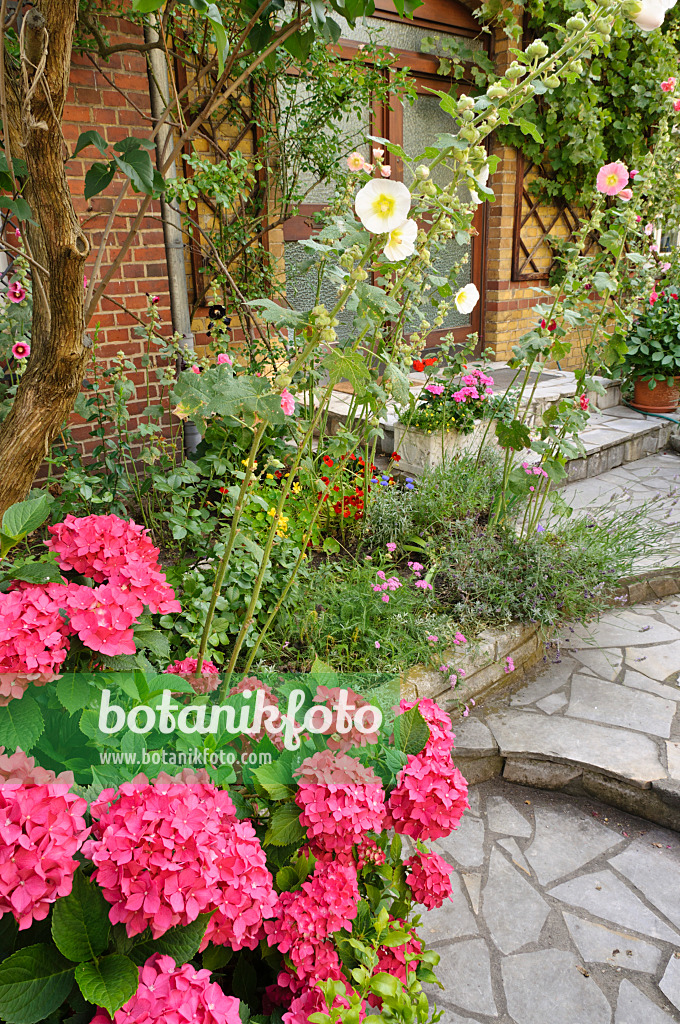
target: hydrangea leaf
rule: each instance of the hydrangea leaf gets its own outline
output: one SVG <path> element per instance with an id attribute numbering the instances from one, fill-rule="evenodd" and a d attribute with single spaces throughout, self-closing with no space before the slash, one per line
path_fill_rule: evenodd
<path id="1" fill-rule="evenodd" d="M 420 753 L 430 737 L 430 731 L 417 705 L 395 718 L 395 743 L 405 754 L 414 755 Z"/>
<path id="2" fill-rule="evenodd" d="M 141 965 L 155 952 L 171 956 L 177 967 L 181 967 L 195 956 L 202 940 L 211 916 L 210 914 L 200 914 L 190 925 L 174 927 L 155 940 L 150 938 L 135 944 L 130 952 L 130 956 L 137 965 Z"/>
<path id="3" fill-rule="evenodd" d="M 273 813 L 271 823 L 264 840 L 264 845 L 285 846 L 303 841 L 306 835 L 306 831 L 300 823 L 300 810 L 294 803 L 288 803 L 277 808 Z"/>
<path id="4" fill-rule="evenodd" d="M 57 683 L 55 692 L 58 700 L 67 711 L 72 714 L 86 707 L 97 690 L 93 685 L 91 676 L 85 673 L 72 672 L 63 676 Z"/>
<path id="5" fill-rule="evenodd" d="M 12 751 L 19 747 L 26 752 L 30 751 L 44 730 L 44 721 L 40 708 L 34 699 L 25 694 L 21 699 L 11 699 L 8 705 L 0 708 L 0 745 Z"/>
<path id="6" fill-rule="evenodd" d="M 94 1005 L 104 1007 L 111 1016 L 135 995 L 138 985 L 138 970 L 134 963 L 127 957 L 120 954 L 112 954 L 98 960 L 79 964 L 75 972 L 76 981 L 83 996 Z"/>
<path id="7" fill-rule="evenodd" d="M 20 538 L 38 528 L 48 517 L 53 500 L 51 496 L 46 493 L 37 498 L 29 499 L 13 504 L 7 509 L 2 518 L 2 532 L 12 538 Z"/>
<path id="8" fill-rule="evenodd" d="M 101 890 L 84 875 L 80 868 L 74 875 L 72 891 L 69 895 L 56 901 L 52 917 L 52 935 L 56 946 L 63 955 L 74 961 L 81 962 L 98 956 L 107 948 L 110 931 L 109 913 L 110 907 Z"/>
<path id="9" fill-rule="evenodd" d="M 52 945 L 38 944 L 19 950 L 0 964 L 0 1015 L 7 1024 L 33 1024 L 44 1019 L 58 1008 L 67 996 L 72 986 L 75 965 L 64 958 Z"/>

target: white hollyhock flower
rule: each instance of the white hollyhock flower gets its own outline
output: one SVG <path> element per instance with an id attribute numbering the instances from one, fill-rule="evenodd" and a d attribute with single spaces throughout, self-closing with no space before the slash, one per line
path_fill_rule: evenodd
<path id="1" fill-rule="evenodd" d="M 391 231 L 386 245 L 383 251 L 388 260 L 393 261 L 402 260 L 412 255 L 415 250 L 415 242 L 418 230 L 417 224 L 414 220 L 408 219 Z"/>
<path id="2" fill-rule="evenodd" d="M 487 163 L 478 174 L 474 175 L 474 181 L 479 185 L 483 187 L 487 186 L 490 173 L 490 169 Z M 470 192 L 472 201 L 477 205 L 481 204 L 482 200 L 476 190 L 471 185 Z"/>
<path id="3" fill-rule="evenodd" d="M 411 204 L 411 195 L 407 187 L 403 183 L 390 180 L 376 179 L 371 180 L 358 191 L 355 201 L 355 211 L 364 227 L 369 231 L 376 234 L 390 232 L 401 225 L 406 221 Z"/>
<path id="4" fill-rule="evenodd" d="M 645 31 L 650 31 L 661 26 L 664 20 L 666 12 L 675 5 L 676 0 L 641 0 L 642 5 L 641 9 L 637 14 L 633 15 L 633 20 L 639 28 Z"/>
<path id="5" fill-rule="evenodd" d="M 459 289 L 454 298 L 455 306 L 459 313 L 464 314 L 468 314 L 472 312 L 479 300 L 480 296 L 478 289 L 472 282 Z"/>

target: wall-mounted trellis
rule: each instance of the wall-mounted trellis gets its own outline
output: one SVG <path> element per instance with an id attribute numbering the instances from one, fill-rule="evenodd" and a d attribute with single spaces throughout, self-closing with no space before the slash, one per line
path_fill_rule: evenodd
<path id="1" fill-rule="evenodd" d="M 517 163 L 512 265 L 512 281 L 547 280 L 553 261 L 553 249 L 550 243 L 550 236 L 566 240 L 573 238 L 581 224 L 579 215 L 566 201 L 554 200 L 547 204 L 532 193 L 529 188 L 532 179 L 539 176 L 550 177 L 550 173 L 523 158 L 523 154 L 517 153 Z M 595 238 L 588 237 L 585 253 L 595 244 Z"/>

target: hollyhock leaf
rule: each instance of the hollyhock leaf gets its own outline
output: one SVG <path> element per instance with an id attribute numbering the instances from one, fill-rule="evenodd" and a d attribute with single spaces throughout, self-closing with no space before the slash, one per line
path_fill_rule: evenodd
<path id="1" fill-rule="evenodd" d="M 55 1011 L 62 1003 L 71 989 L 75 965 L 67 960 L 51 945 L 39 944 L 19 950 L 0 964 L 0 1015 L 7 1024 L 34 1024 Z"/>
<path id="2" fill-rule="evenodd" d="M 76 969 L 75 979 L 84 997 L 90 1002 L 107 1010 L 111 1016 L 135 994 L 138 986 L 138 969 L 128 957 L 118 954 L 112 954 L 94 962 L 80 963 Z"/>
<path id="3" fill-rule="evenodd" d="M 520 129 L 524 135 L 529 135 L 539 144 L 543 144 L 544 141 L 535 124 L 523 118 L 520 118 L 518 124 Z"/>
<path id="4" fill-rule="evenodd" d="M 402 404 L 408 404 L 410 394 L 409 387 L 409 380 L 407 374 L 401 369 L 393 363 L 388 361 L 385 368 L 383 379 L 391 381 L 392 385 L 392 392 L 396 401 Z"/>
<path id="5" fill-rule="evenodd" d="M 18 747 L 27 752 L 32 748 L 44 730 L 44 721 L 40 708 L 34 699 L 25 694 L 21 699 L 14 699 L 6 706 L 0 708 L 0 745 L 4 745 L 5 749 L 14 750 Z"/>
<path id="6" fill-rule="evenodd" d="M 74 876 L 71 894 L 56 901 L 52 917 L 52 934 L 55 944 L 61 953 L 69 959 L 78 962 L 89 960 L 100 955 L 107 948 L 110 931 L 110 924 L 108 915 L 110 908 L 101 890 L 83 874 L 82 870 L 77 870 Z"/>
<path id="7" fill-rule="evenodd" d="M 87 706 L 92 696 L 96 691 L 91 682 L 91 677 L 84 673 L 73 673 L 63 676 L 56 684 L 56 696 L 64 708 L 71 714 Z"/>
<path id="8" fill-rule="evenodd" d="M 334 349 L 324 357 L 322 364 L 329 373 L 330 380 L 335 384 L 344 378 L 349 381 L 357 398 L 362 397 L 366 392 L 366 386 L 370 381 L 370 372 L 364 360 L 358 352 Z"/>
<path id="9" fill-rule="evenodd" d="M 181 967 L 196 955 L 211 917 L 210 913 L 201 914 L 192 922 L 187 925 L 174 927 L 156 939 L 149 939 L 135 944 L 129 954 L 132 960 L 139 966 L 143 965 L 149 957 L 155 953 L 166 954 L 172 957 L 177 967 Z"/>
<path id="10" fill-rule="evenodd" d="M 21 538 L 41 526 L 48 516 L 53 500 L 49 494 L 43 494 L 39 498 L 29 499 L 13 504 L 7 509 L 2 518 L 2 532 L 12 538 Z"/>
<path id="11" fill-rule="evenodd" d="M 425 746 L 430 737 L 430 731 L 424 719 L 416 705 L 408 711 L 397 717 L 395 721 L 395 741 L 403 752 L 407 754 L 418 754 Z"/>
<path id="12" fill-rule="evenodd" d="M 264 845 L 285 846 L 303 841 L 305 837 L 305 830 L 300 823 L 300 810 L 295 804 L 289 803 L 277 808 L 273 813 L 271 823 L 264 840 Z"/>

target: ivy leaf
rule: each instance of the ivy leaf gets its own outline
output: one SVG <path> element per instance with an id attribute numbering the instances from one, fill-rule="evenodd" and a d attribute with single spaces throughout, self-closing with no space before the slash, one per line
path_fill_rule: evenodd
<path id="1" fill-rule="evenodd" d="M 57 900 L 54 906 L 52 917 L 52 934 L 55 944 L 61 953 L 72 961 L 81 962 L 97 957 L 105 950 L 108 944 L 110 929 L 109 913 L 110 907 L 99 887 L 84 875 L 82 869 L 78 869 L 73 878 L 72 890 L 69 895 Z"/>
<path id="2" fill-rule="evenodd" d="M 305 838 L 306 832 L 299 820 L 300 812 L 299 808 L 293 803 L 287 803 L 276 809 L 272 816 L 271 824 L 265 836 L 264 845 L 285 846 L 300 842 Z"/>
<path id="3" fill-rule="evenodd" d="M 38 944 L 21 949 L 0 964 L 0 1016 L 8 1024 L 35 1024 L 49 1016 L 62 1004 L 72 986 L 75 965 L 64 958 L 52 945 Z"/>
<path id="4" fill-rule="evenodd" d="M 0 707 L 0 745 L 4 745 L 5 749 L 13 751 L 18 747 L 27 753 L 32 748 L 44 730 L 44 720 L 39 706 L 33 698 L 25 694 L 21 699 L 12 699 L 6 707 Z"/>
<path id="5" fill-rule="evenodd" d="M 105 1008 L 111 1017 L 134 995 L 138 986 L 138 969 L 131 959 L 121 954 L 112 954 L 98 960 L 79 964 L 75 972 L 75 978 L 82 994 L 89 1003 Z"/>

